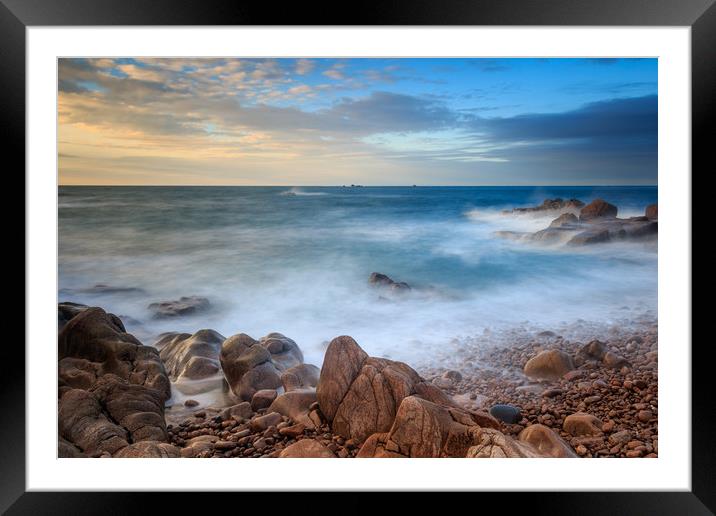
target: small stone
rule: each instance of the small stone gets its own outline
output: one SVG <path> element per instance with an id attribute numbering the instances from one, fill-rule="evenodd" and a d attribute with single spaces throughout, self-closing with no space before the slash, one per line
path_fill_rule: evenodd
<path id="1" fill-rule="evenodd" d="M 644 423 L 649 422 L 652 418 L 654 413 L 650 410 L 642 410 L 638 412 L 637 417 L 640 421 Z"/>
<path id="2" fill-rule="evenodd" d="M 185 406 L 188 407 L 194 407 L 199 405 L 199 402 L 193 399 L 187 399 L 184 403 Z"/>
<path id="3" fill-rule="evenodd" d="M 299 423 L 294 425 L 278 429 L 279 434 L 293 438 L 294 438 L 304 433 L 305 429 L 304 425 Z"/>

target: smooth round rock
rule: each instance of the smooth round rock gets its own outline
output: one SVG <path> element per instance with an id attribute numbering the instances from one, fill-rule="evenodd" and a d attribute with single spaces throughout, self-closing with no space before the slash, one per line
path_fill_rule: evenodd
<path id="1" fill-rule="evenodd" d="M 514 424 L 520 421 L 522 417 L 520 409 L 511 405 L 503 404 L 497 404 L 490 408 L 489 412 L 492 416 L 501 421 L 508 424 Z"/>

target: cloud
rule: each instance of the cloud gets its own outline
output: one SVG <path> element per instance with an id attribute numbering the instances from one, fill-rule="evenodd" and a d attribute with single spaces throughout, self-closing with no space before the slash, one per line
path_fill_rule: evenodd
<path id="1" fill-rule="evenodd" d="M 315 65 L 315 61 L 308 59 L 299 59 L 296 61 L 295 70 L 296 74 L 301 75 L 305 75 L 309 73 L 314 69 Z"/>
<path id="2" fill-rule="evenodd" d="M 580 175 L 633 172 L 634 177 L 656 177 L 657 96 L 628 97 L 628 92 L 641 90 L 625 81 L 619 90 L 627 98 L 614 98 L 555 113 L 526 113 L 509 117 L 488 117 L 489 113 L 509 83 L 501 80 L 486 90 L 469 85 L 456 93 L 437 94 L 432 85 L 408 90 L 397 83 L 406 78 L 404 66 L 348 67 L 344 61 L 253 59 L 60 59 L 58 110 L 61 155 L 71 157 L 72 174 L 90 174 L 95 166 L 109 174 L 128 174 L 133 166 L 150 174 L 188 173 L 190 168 L 211 174 L 214 166 L 229 175 L 232 167 L 260 171 L 265 168 L 300 167 L 308 171 L 327 167 L 359 169 L 369 163 L 379 167 L 401 163 L 408 170 L 433 167 L 494 167 L 494 171 L 542 171 L 546 174 Z M 500 61 L 482 63 L 486 68 L 503 66 Z M 324 81 L 323 75 L 340 82 Z M 70 162 L 60 168 L 69 172 Z"/>

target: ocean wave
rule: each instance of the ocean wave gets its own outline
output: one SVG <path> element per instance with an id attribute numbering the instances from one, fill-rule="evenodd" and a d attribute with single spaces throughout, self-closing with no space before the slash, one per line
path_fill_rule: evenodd
<path id="1" fill-rule="evenodd" d="M 320 196 L 329 195 L 325 192 L 308 192 L 296 187 L 289 190 L 283 191 L 278 194 L 284 196 Z"/>

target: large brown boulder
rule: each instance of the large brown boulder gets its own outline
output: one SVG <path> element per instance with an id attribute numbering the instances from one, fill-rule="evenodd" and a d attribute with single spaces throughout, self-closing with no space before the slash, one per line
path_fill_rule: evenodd
<path id="1" fill-rule="evenodd" d="M 273 362 L 279 370 L 284 370 L 302 364 L 304 359 L 301 351 L 295 341 L 279 333 L 274 332 L 260 338 L 258 342 L 263 347 L 271 354 L 271 358 Z"/>
<path id="2" fill-rule="evenodd" d="M 282 386 L 281 372 L 299 365 L 303 362 L 302 352 L 294 341 L 278 333 L 272 333 L 256 341 L 248 335 L 242 333 L 230 337 L 224 341 L 221 347 L 220 358 L 221 367 L 233 394 L 243 400 L 250 400 L 257 391 L 265 389 L 277 389 Z"/>
<path id="3" fill-rule="evenodd" d="M 648 206 L 647 205 L 645 212 L 645 216 L 650 220 L 657 220 L 658 218 L 658 204 L 652 204 Z"/>
<path id="4" fill-rule="evenodd" d="M 178 458 L 181 456 L 179 448 L 175 446 L 165 442 L 144 441 L 142 442 L 134 443 L 118 451 L 114 456 L 118 458 Z"/>
<path id="5" fill-rule="evenodd" d="M 464 457 L 471 446 L 476 443 L 481 427 L 470 412 L 462 409 L 440 405 L 416 396 L 409 396 L 402 400 L 394 421 L 388 432 L 378 432 L 369 437 L 360 450 L 357 457 Z M 495 420 L 483 419 L 482 424 L 489 423 L 499 428 L 499 423 Z"/>
<path id="6" fill-rule="evenodd" d="M 557 458 L 573 458 L 578 457 L 574 451 L 558 434 L 548 427 L 540 424 L 533 424 L 522 430 L 518 436 L 518 440 L 529 444 L 539 451 L 543 456 Z"/>
<path id="7" fill-rule="evenodd" d="M 294 390 L 309 388 L 315 388 L 318 384 L 320 373 L 320 369 L 314 365 L 304 363 L 292 367 L 282 372 L 280 378 L 285 391 L 288 392 Z"/>
<path id="8" fill-rule="evenodd" d="M 70 302 L 62 302 L 58 304 L 58 333 L 66 324 L 66 323 L 81 312 L 85 310 L 90 307 L 86 305 Z"/>
<path id="9" fill-rule="evenodd" d="M 69 319 L 58 335 L 59 413 L 60 453 L 74 453 L 71 445 L 87 456 L 113 455 L 131 443 L 146 441 L 166 442 L 167 434 L 164 413 L 164 404 L 170 396 L 170 383 L 157 350 L 152 347 L 144 346 L 134 337 L 126 332 L 120 318 L 97 307 L 89 307 L 80 311 Z"/>
<path id="10" fill-rule="evenodd" d="M 570 212 L 561 215 L 555 219 L 550 223 L 550 228 L 559 228 L 572 226 L 577 225 L 579 221 L 576 215 Z"/>
<path id="11" fill-rule="evenodd" d="M 160 351 L 160 356 L 164 363 L 168 375 L 174 381 L 182 379 L 193 380 L 206 378 L 219 374 L 220 370 L 219 356 L 225 337 L 213 330 L 203 329 L 193 334 L 173 332 L 162 334 L 154 346 Z"/>
<path id="12" fill-rule="evenodd" d="M 401 401 L 405 398 L 414 394 L 434 402 L 456 407 L 456 404 L 438 388 L 425 382 L 414 370 L 404 363 L 381 358 L 369 357 L 351 337 L 342 336 L 334 339 L 329 345 L 325 355 L 317 390 L 317 398 L 321 411 L 331 426 L 334 432 L 344 437 L 362 441 L 372 434 L 379 432 L 387 432 L 391 427 Z"/>
<path id="13" fill-rule="evenodd" d="M 601 199 L 596 199 L 589 204 L 581 209 L 579 217 L 579 221 L 589 221 L 606 218 L 616 218 L 618 211 L 617 207 Z"/>
<path id="14" fill-rule="evenodd" d="M 570 355 L 559 350 L 554 349 L 542 351 L 527 362 L 524 367 L 524 371 L 525 375 L 533 379 L 540 380 L 556 380 L 569 371 L 574 369 L 574 364 Z"/>
<path id="15" fill-rule="evenodd" d="M 69 443 L 88 456 L 97 456 L 104 452 L 113 454 L 128 445 L 128 433 L 126 429 L 112 422 L 104 412 L 97 398 L 91 393 L 85 390 L 72 389 L 63 396 L 59 404 L 59 434 L 65 441 L 65 449 Z"/>

